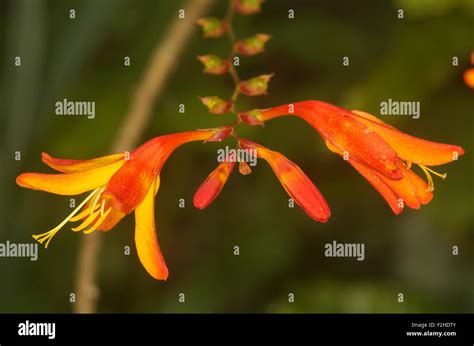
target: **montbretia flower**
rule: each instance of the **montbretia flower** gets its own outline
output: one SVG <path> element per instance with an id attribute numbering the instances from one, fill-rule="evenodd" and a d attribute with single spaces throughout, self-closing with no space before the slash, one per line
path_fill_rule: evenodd
<path id="1" fill-rule="evenodd" d="M 320 222 L 326 222 L 330 215 L 330 210 L 325 199 L 317 188 L 302 170 L 295 163 L 291 161 L 282 154 L 271 150 L 263 146 L 249 140 L 243 139 L 239 139 L 239 147 L 250 150 L 256 150 L 258 157 L 263 159 L 268 162 L 283 187 L 288 194 L 294 201 L 298 205 L 313 219 Z"/>
<path id="2" fill-rule="evenodd" d="M 239 13 L 244 15 L 248 15 L 257 13 L 261 11 L 261 4 L 265 1 L 263 0 L 233 0 L 233 8 Z"/>
<path id="3" fill-rule="evenodd" d="M 382 195 L 396 214 L 401 212 L 405 204 L 411 208 L 417 209 L 431 200 L 434 185 L 431 173 L 443 178 L 447 175 L 438 173 L 428 167 L 444 164 L 458 159 L 464 152 L 462 148 L 454 145 L 432 142 L 408 135 L 389 125 L 372 115 L 358 111 L 351 111 L 320 101 L 304 101 L 292 104 L 288 104 L 272 108 L 241 113 L 240 118 L 249 125 L 263 124 L 267 120 L 286 115 L 298 116 L 306 121 L 318 131 L 325 141 L 330 150 L 339 154 L 363 175 Z M 419 177 L 411 170 L 412 164 L 418 165 L 427 176 L 427 183 Z"/>
<path id="4" fill-rule="evenodd" d="M 54 158 L 45 153 L 42 154 L 43 163 L 62 173 L 58 174 L 25 173 L 18 176 L 16 180 L 17 184 L 23 187 L 63 195 L 78 195 L 91 190 L 90 194 L 56 227 L 49 231 L 33 237 L 47 248 L 53 236 L 69 222 L 82 222 L 71 229 L 77 232 L 82 231 L 87 234 L 97 230 L 109 231 L 126 215 L 135 211 L 135 241 L 139 258 L 141 262 L 150 275 L 157 279 L 166 280 L 168 276 L 168 270 L 161 252 L 156 235 L 154 216 L 154 198 L 159 188 L 161 170 L 166 160 L 178 146 L 193 141 L 221 141 L 229 132 L 226 127 L 177 133 L 153 138 L 129 154 L 120 154 L 105 156 L 90 160 L 66 160 Z"/>

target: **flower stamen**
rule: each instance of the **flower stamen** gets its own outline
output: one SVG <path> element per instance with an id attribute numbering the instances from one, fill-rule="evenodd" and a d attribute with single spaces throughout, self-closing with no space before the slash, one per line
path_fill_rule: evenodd
<path id="1" fill-rule="evenodd" d="M 98 219 L 96 223 L 90 228 L 84 231 L 84 234 L 88 234 L 94 232 L 102 223 L 110 213 L 112 210 L 112 208 L 110 208 L 102 214 L 101 215 Z"/>
<path id="2" fill-rule="evenodd" d="M 434 191 L 434 184 L 431 174 L 433 174 L 443 179 L 443 180 L 447 177 L 447 173 L 445 173 L 443 174 L 435 171 L 426 166 L 419 164 L 417 165 L 422 169 L 426 176 L 428 181 L 428 190 L 426 191 Z"/>
<path id="3" fill-rule="evenodd" d="M 48 246 L 51 240 L 58 231 L 78 213 L 82 208 L 100 189 L 101 188 L 96 188 L 98 189 L 93 190 L 91 194 L 85 198 L 77 208 L 70 214 L 57 226 L 51 230 L 47 232 L 41 234 L 35 235 L 33 235 L 33 238 L 42 244 L 45 242 L 45 248 L 48 248 Z"/>
<path id="4" fill-rule="evenodd" d="M 88 226 L 96 220 L 100 212 L 100 211 L 97 207 L 97 210 L 89 215 L 79 226 L 70 229 L 75 232 L 78 232 L 82 230 Z"/>

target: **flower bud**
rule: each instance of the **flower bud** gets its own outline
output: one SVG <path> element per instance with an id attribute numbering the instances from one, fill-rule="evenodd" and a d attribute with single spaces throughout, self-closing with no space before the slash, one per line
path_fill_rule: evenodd
<path id="1" fill-rule="evenodd" d="M 233 3 L 234 10 L 241 14 L 246 15 L 248 15 L 258 13 L 261 11 L 261 4 L 265 1 L 263 0 L 234 0 Z"/>
<path id="2" fill-rule="evenodd" d="M 250 56 L 258 54 L 263 52 L 265 47 L 266 42 L 268 42 L 271 38 L 271 36 L 267 34 L 257 34 L 255 35 L 243 40 L 237 41 L 234 47 L 235 51 L 240 54 L 246 56 Z"/>
<path id="3" fill-rule="evenodd" d="M 205 18 L 201 18 L 197 20 L 197 24 L 202 27 L 203 36 L 206 38 L 217 38 L 222 36 L 226 31 L 228 26 L 226 21 L 217 18 L 211 17 L 207 17 Z"/>
<path id="4" fill-rule="evenodd" d="M 211 114 L 224 114 L 228 112 L 232 107 L 233 106 L 233 102 L 229 100 L 229 101 L 222 100 L 222 99 L 216 96 L 212 96 L 208 97 L 201 97 L 200 99 L 202 103 L 206 106 Z"/>
<path id="5" fill-rule="evenodd" d="M 466 70 L 463 75 L 465 83 L 468 87 L 473 88 L 474 88 L 474 68 L 469 68 L 471 69 Z"/>
<path id="6" fill-rule="evenodd" d="M 258 96 L 267 94 L 268 84 L 269 80 L 272 78 L 273 74 L 267 74 L 265 75 L 261 75 L 239 83 L 238 88 L 239 86 L 239 91 L 248 96 Z"/>
<path id="7" fill-rule="evenodd" d="M 248 175 L 252 173 L 252 169 L 251 168 L 248 164 L 248 163 L 244 161 L 240 161 L 242 162 L 239 162 L 239 167 L 238 167 L 240 174 L 245 175 L 243 176 Z"/>
<path id="8" fill-rule="evenodd" d="M 264 126 L 264 122 L 260 119 L 261 115 L 261 111 L 259 109 L 255 109 L 253 110 L 239 113 L 239 118 L 246 124 L 252 126 L 260 125 Z"/>
<path id="9" fill-rule="evenodd" d="M 229 62 L 215 55 L 210 54 L 208 55 L 204 55 L 196 57 L 201 61 L 204 66 L 204 72 L 210 74 L 217 75 L 221 75 L 226 74 L 230 66 Z"/>
<path id="10" fill-rule="evenodd" d="M 194 206 L 199 209 L 203 209 L 213 202 L 220 193 L 233 169 L 235 164 L 234 162 L 224 162 L 219 164 L 217 168 L 209 174 L 205 181 L 199 187 L 194 196 L 193 201 Z"/>
<path id="11" fill-rule="evenodd" d="M 210 137 L 204 142 L 220 142 L 226 138 L 232 131 L 232 126 L 220 126 L 222 127 L 218 127 L 211 129 L 214 133 L 211 137 Z"/>

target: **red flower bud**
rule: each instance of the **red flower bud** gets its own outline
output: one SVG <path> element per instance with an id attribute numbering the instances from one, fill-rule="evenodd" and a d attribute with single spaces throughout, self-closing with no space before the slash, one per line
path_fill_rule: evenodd
<path id="1" fill-rule="evenodd" d="M 233 3 L 234 10 L 240 13 L 240 14 L 247 15 L 258 13 L 261 11 L 261 4 L 265 1 L 263 0 L 234 0 Z"/>
<path id="2" fill-rule="evenodd" d="M 193 201 L 194 206 L 199 209 L 203 209 L 207 207 L 218 196 L 226 182 L 234 167 L 235 162 L 224 162 L 219 164 L 217 168 L 209 174 L 205 181 L 199 187 L 194 196 Z"/>
<path id="3" fill-rule="evenodd" d="M 252 169 L 251 168 L 248 164 L 248 163 L 244 161 L 240 161 L 242 162 L 239 162 L 239 167 L 238 167 L 240 174 L 245 175 L 243 176 L 248 175 L 252 173 Z"/>
<path id="4" fill-rule="evenodd" d="M 232 131 L 232 126 L 220 126 L 222 127 L 218 127 L 210 129 L 215 133 L 204 142 L 220 142 L 226 138 Z M 201 131 L 209 131 L 209 129 L 205 129 Z"/>
<path id="5" fill-rule="evenodd" d="M 224 114 L 228 112 L 232 107 L 233 106 L 233 102 L 229 100 L 229 101 L 222 100 L 222 99 L 216 96 L 212 96 L 208 97 L 201 97 L 200 99 L 202 103 L 206 106 L 211 114 Z"/>
<path id="6" fill-rule="evenodd" d="M 261 116 L 261 111 L 257 109 L 253 110 L 239 113 L 239 118 L 246 124 L 251 126 L 262 125 L 263 127 L 264 123 L 260 118 Z"/>
<path id="7" fill-rule="evenodd" d="M 204 55 L 196 57 L 203 63 L 204 67 L 204 72 L 210 74 L 217 75 L 221 75 L 226 74 L 230 66 L 230 64 L 228 61 L 221 58 L 215 55 L 210 54 L 208 55 Z"/>
<path id="8" fill-rule="evenodd" d="M 248 96 L 258 96 L 267 94 L 268 84 L 269 80 L 272 78 L 273 74 L 267 74 L 265 75 L 261 75 L 239 83 L 238 88 L 239 86 L 239 91 Z"/>
<path id="9" fill-rule="evenodd" d="M 246 39 L 235 42 L 234 48 L 236 52 L 242 55 L 249 56 L 255 55 L 263 52 L 265 47 L 266 42 L 268 42 L 271 38 L 271 36 L 266 34 L 257 34 Z"/>
<path id="10" fill-rule="evenodd" d="M 217 18 L 211 17 L 201 18 L 197 20 L 197 24 L 202 27 L 203 36 L 206 38 L 217 38 L 222 36 L 226 31 L 228 26 L 226 20 L 221 20 Z"/>

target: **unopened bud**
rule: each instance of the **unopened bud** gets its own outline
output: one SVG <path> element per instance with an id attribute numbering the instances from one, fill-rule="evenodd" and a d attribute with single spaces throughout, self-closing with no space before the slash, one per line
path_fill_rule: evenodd
<path id="1" fill-rule="evenodd" d="M 226 21 L 217 18 L 211 17 L 207 17 L 205 18 L 201 18 L 197 20 L 197 24 L 202 27 L 203 36 L 206 38 L 217 38 L 222 36 L 226 31 L 228 26 Z"/>
<path id="2" fill-rule="evenodd" d="M 253 110 L 239 113 L 239 118 L 246 124 L 251 126 L 262 125 L 264 124 L 260 117 L 261 117 L 261 111 L 257 109 Z"/>
<path id="3" fill-rule="evenodd" d="M 209 97 L 201 97 L 200 99 L 202 103 L 206 106 L 211 114 L 224 114 L 228 112 L 232 107 L 233 104 L 232 101 L 226 101 L 216 96 L 211 96 Z"/>
<path id="4" fill-rule="evenodd" d="M 271 36 L 266 34 L 257 34 L 255 35 L 243 40 L 237 41 L 234 47 L 235 51 L 241 55 L 250 56 L 258 54 L 263 52 L 266 44 L 271 38 Z"/>
<path id="5" fill-rule="evenodd" d="M 234 10 L 235 10 L 241 14 L 246 15 L 254 14 L 260 12 L 261 10 L 261 4 L 265 1 L 263 0 L 233 0 L 233 4 Z"/>
<path id="6" fill-rule="evenodd" d="M 239 162 L 239 167 L 238 167 L 240 174 L 245 175 L 243 176 L 248 175 L 252 173 L 252 169 L 251 168 L 248 164 L 248 163 L 244 161 L 240 161 L 242 162 Z"/>
<path id="7" fill-rule="evenodd" d="M 267 74 L 265 75 L 261 75 L 239 83 L 238 88 L 239 86 L 239 91 L 248 96 L 258 96 L 267 94 L 268 84 L 269 80 L 272 78 L 273 74 Z"/>
<path id="8" fill-rule="evenodd" d="M 213 133 L 213 135 L 204 142 L 220 142 L 226 138 L 232 131 L 232 126 L 223 126 L 221 127 L 217 127 L 212 129 Z"/>
<path id="9" fill-rule="evenodd" d="M 204 72 L 210 74 L 217 75 L 221 75 L 226 74 L 228 70 L 230 65 L 228 61 L 221 58 L 215 55 L 210 54 L 208 55 L 204 55 L 196 57 L 203 63 L 204 67 Z"/>

